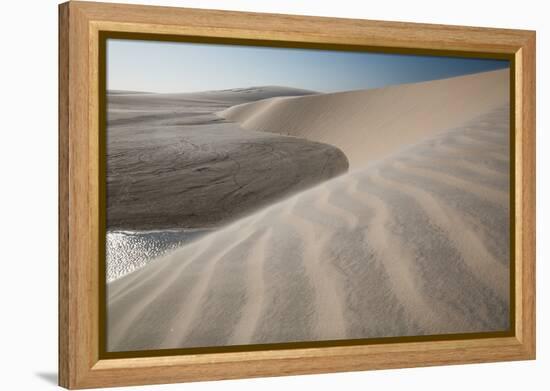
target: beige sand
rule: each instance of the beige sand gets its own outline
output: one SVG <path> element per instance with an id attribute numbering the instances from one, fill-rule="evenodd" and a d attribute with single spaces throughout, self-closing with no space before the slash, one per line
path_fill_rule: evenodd
<path id="1" fill-rule="evenodd" d="M 385 88 L 296 97 L 279 97 L 238 105 L 217 113 L 228 120 L 238 122 L 243 128 L 299 137 L 334 145 L 345 153 L 352 169 L 364 166 L 368 163 L 380 159 L 401 148 L 444 129 L 450 129 L 508 102 L 509 90 L 509 71 L 506 69 L 434 81 L 393 86 Z"/>
<path id="2" fill-rule="evenodd" d="M 108 349 L 113 351 L 381 337 L 506 330 L 509 325 L 509 182 L 508 177 L 509 109 L 506 102 L 497 107 L 507 92 L 506 73 L 500 71 L 448 80 L 370 91 L 261 102 L 262 111 L 252 104 L 228 111 L 239 115 L 245 127 L 264 124 L 274 127 L 276 113 L 285 119 L 290 133 L 310 137 L 339 145 L 358 166 L 379 155 L 385 159 L 338 177 L 265 208 L 185 246 L 131 274 L 108 285 Z M 315 103 L 316 115 L 305 109 Z M 409 129 L 403 137 L 398 137 L 402 129 Z M 362 126 L 365 132 L 355 135 Z"/>

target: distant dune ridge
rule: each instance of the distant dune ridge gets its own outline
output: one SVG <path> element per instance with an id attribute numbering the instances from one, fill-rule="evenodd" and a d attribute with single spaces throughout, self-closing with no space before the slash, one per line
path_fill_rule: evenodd
<path id="1" fill-rule="evenodd" d="M 240 88 L 225 90 L 188 93 L 155 93 L 112 90 L 108 92 L 109 114 L 109 120 L 115 120 L 128 114 L 142 111 L 146 113 L 157 112 L 175 113 L 174 111 L 182 113 L 189 111 L 189 102 L 194 102 L 195 112 L 211 112 L 210 108 L 218 106 L 219 108 L 281 96 L 289 97 L 316 94 L 317 92 L 308 90 L 277 86 L 257 86 L 259 87 Z M 202 108 L 196 103 L 204 103 Z"/>
<path id="2" fill-rule="evenodd" d="M 231 107 L 218 113 L 222 117 L 240 124 L 244 129 L 289 135 L 334 145 L 343 151 L 348 158 L 351 168 L 363 167 L 368 163 L 384 157 L 396 150 L 442 130 L 455 127 L 509 101 L 509 70 L 505 69 L 433 81 L 399 85 L 376 89 L 343 92 L 297 97 L 277 97 Z"/>
<path id="3" fill-rule="evenodd" d="M 444 80 L 365 91 L 264 100 L 228 109 L 221 115 L 240 122 L 243 128 L 298 136 L 335 145 L 347 154 L 354 170 L 269 205 L 189 244 L 108 285 L 108 350 L 115 351 L 439 334 L 506 330 L 509 325 L 509 116 L 507 71 L 497 71 Z"/>

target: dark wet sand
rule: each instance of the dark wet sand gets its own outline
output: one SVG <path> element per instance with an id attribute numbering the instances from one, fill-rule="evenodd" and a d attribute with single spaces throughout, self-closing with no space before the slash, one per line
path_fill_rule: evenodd
<path id="1" fill-rule="evenodd" d="M 319 142 L 242 129 L 239 125 L 222 119 L 213 113 L 237 104 L 275 96 L 303 95 L 311 92 L 280 87 L 264 87 L 192 94 L 142 94 L 118 92 L 109 96 L 107 142 L 107 222 L 109 230 L 139 230 L 173 228 L 202 228 L 222 225 L 279 199 L 345 172 L 348 168 L 347 158 L 338 148 Z"/>

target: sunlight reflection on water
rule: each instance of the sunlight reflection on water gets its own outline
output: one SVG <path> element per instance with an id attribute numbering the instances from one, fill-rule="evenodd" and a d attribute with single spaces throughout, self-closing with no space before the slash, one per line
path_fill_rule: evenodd
<path id="1" fill-rule="evenodd" d="M 165 254 L 171 250 L 184 245 L 202 236 L 211 230 L 203 229 L 175 229 L 171 230 L 145 231 L 113 231 L 107 232 L 106 249 L 106 266 L 107 282 L 111 282 L 144 266 L 153 259 Z"/>

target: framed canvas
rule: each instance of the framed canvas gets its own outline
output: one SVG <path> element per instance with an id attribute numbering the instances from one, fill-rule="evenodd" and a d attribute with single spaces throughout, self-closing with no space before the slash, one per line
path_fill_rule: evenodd
<path id="1" fill-rule="evenodd" d="M 531 359 L 535 359 L 535 33 L 531 31 L 234 12 L 70 1 L 59 6 L 59 383 L 69 389 Z"/>

